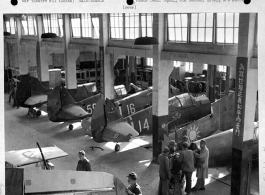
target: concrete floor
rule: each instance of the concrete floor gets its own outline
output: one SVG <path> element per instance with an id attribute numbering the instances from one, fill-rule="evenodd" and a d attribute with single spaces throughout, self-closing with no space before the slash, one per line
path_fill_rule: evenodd
<path id="1" fill-rule="evenodd" d="M 5 93 L 5 151 L 33 148 L 35 148 L 38 141 L 42 147 L 46 147 L 55 145 L 62 149 L 70 155 L 66 157 L 52 160 L 51 162 L 55 165 L 55 169 L 64 170 L 75 170 L 78 159 L 78 150 L 84 150 L 88 159 L 90 160 L 92 166 L 92 170 L 97 171 L 102 171 L 110 173 L 117 177 L 127 185 L 127 179 L 126 175 L 130 172 L 135 171 L 138 175 L 138 182 L 142 189 L 144 195 L 153 195 L 157 194 L 158 184 L 158 165 L 154 163 L 151 163 L 152 155 L 152 151 L 143 147 L 147 145 L 151 139 L 147 137 L 138 138 L 128 143 L 122 143 L 120 152 L 116 153 L 114 150 L 115 143 L 103 143 L 99 144 L 94 142 L 91 138 L 87 136 L 85 132 L 78 122 L 74 124 L 74 130 L 70 131 L 68 129 L 68 124 L 64 123 L 54 123 L 48 120 L 47 113 L 42 112 L 43 115 L 38 118 L 29 118 L 27 115 L 27 109 L 23 108 L 15 109 L 8 101 L 8 95 Z M 209 169 L 209 177 L 206 182 L 206 190 L 193 192 L 190 194 L 199 195 L 230 194 L 230 176 L 227 168 L 221 168 L 217 169 Z M 258 194 L 258 170 L 254 168 L 252 176 L 252 183 L 251 194 L 255 195 Z M 103 152 L 99 149 L 91 150 L 89 146 L 101 146 L 104 150 Z M 192 181 L 195 186 L 196 179 L 196 175 L 194 171 Z M 30 165 L 26 167 L 35 166 L 36 165 Z M 42 110 L 46 110 L 44 106 Z"/>

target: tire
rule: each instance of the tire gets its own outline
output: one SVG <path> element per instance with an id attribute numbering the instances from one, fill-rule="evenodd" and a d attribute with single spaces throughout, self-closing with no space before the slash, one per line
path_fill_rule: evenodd
<path id="1" fill-rule="evenodd" d="M 69 126 L 69 130 L 73 130 L 73 125 L 71 123 Z"/>
<path id="2" fill-rule="evenodd" d="M 115 145 L 115 150 L 116 152 L 120 151 L 120 145 L 118 144 Z"/>
<path id="3" fill-rule="evenodd" d="M 41 111 L 39 110 L 37 110 L 36 115 L 37 117 L 41 116 Z"/>

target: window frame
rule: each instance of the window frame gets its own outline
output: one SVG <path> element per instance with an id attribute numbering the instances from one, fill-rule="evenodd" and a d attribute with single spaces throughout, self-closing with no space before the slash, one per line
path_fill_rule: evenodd
<path id="1" fill-rule="evenodd" d="M 221 13 L 224 14 L 224 27 L 218 27 L 218 14 L 221 14 L 219 13 L 215 13 L 216 17 L 215 23 L 216 21 L 215 30 L 216 28 L 215 35 L 215 42 L 216 44 L 220 44 L 231 45 L 238 44 L 238 36 L 236 42 L 235 41 L 235 29 L 238 29 L 238 33 L 239 31 L 239 23 L 240 13 L 238 12 L 234 12 L 230 13 Z M 233 43 L 227 43 L 226 40 L 227 36 L 226 38 L 226 33 L 228 28 L 232 28 L 233 30 L 232 37 L 233 35 Z M 233 27 L 227 27 L 226 24 L 226 20 L 227 22 L 226 18 L 227 14 L 233 14 Z M 218 28 L 223 28 L 224 30 L 224 42 L 218 42 Z M 235 27 L 236 23 L 235 25 L 235 14 L 238 14 L 238 27 Z"/>
<path id="2" fill-rule="evenodd" d="M 221 45 L 219 44 L 226 45 L 237 45 L 239 41 L 235 41 L 235 29 L 239 29 L 239 23 L 237 24 L 235 23 L 236 21 L 235 15 L 238 14 L 238 23 L 239 21 L 240 13 L 238 12 L 231 12 L 233 15 L 233 27 L 227 27 L 228 28 L 233 28 L 233 43 L 229 43 L 223 42 L 225 43 L 219 42 L 217 42 L 218 37 L 218 33 L 217 32 L 219 27 L 217 27 L 217 14 L 219 13 L 213 13 L 213 17 L 212 34 L 212 40 L 211 42 L 201 41 L 191 41 L 191 29 L 194 28 L 198 28 L 198 26 L 196 27 L 191 27 L 191 22 L 192 14 L 198 14 L 201 12 L 196 12 L 192 13 L 167 13 L 165 19 L 166 28 L 165 39 L 165 43 L 174 44 L 182 44 L 180 43 L 189 44 L 214 44 Z M 187 14 L 187 25 L 188 23 L 187 30 L 187 41 L 170 40 L 169 37 L 170 32 L 170 28 L 174 28 L 175 29 L 177 27 L 169 27 L 169 18 L 168 18 L 170 14 L 174 15 L 175 14 Z M 207 28 L 205 24 L 205 27 L 202 28 L 206 29 Z M 223 14 L 227 15 L 225 14 L 228 14 L 224 12 Z M 206 31 L 204 31 L 205 33 L 205 37 L 206 35 Z M 205 17 L 207 13 L 208 12 L 205 13 Z M 199 22 L 199 20 L 196 21 Z M 227 28 L 226 27 L 222 27 L 225 28 Z M 206 40 L 206 39 L 207 38 L 203 39 Z M 206 24 L 206 19 L 205 22 Z"/>
<path id="3" fill-rule="evenodd" d="M 61 14 L 56 13 L 53 13 L 49 14 L 44 14 L 42 15 L 42 19 L 43 33 L 54 33 L 61 38 L 64 36 L 63 25 L 63 15 Z M 55 27 L 53 26 L 53 22 L 55 18 L 53 19 L 52 20 L 52 15 L 56 15 L 56 19 L 57 27 Z M 45 27 L 44 16 L 47 16 L 47 20 L 49 24 L 47 27 Z M 60 26 L 60 21 L 58 20 L 62 20 L 62 26 Z M 44 30 L 47 28 L 48 28 L 48 31 Z M 54 31 L 53 29 L 58 29 Z M 58 32 L 58 33 L 56 32 L 57 30 Z M 59 17 L 60 15 L 60 19 Z"/>
<path id="4" fill-rule="evenodd" d="M 136 36 L 135 38 L 129 39 L 131 38 L 126 38 L 126 26 L 125 24 L 126 20 L 125 18 L 127 17 L 125 13 L 112 13 L 115 14 L 122 14 L 122 27 L 117 27 L 113 26 L 113 27 L 111 25 L 111 17 L 113 17 L 110 13 L 109 16 L 109 39 L 113 41 L 119 40 L 128 41 L 134 41 L 136 38 L 141 37 L 142 37 L 142 31 L 146 29 L 148 36 L 148 29 L 152 28 L 152 37 L 153 35 L 153 13 L 135 13 L 136 14 L 138 14 L 139 27 L 138 28 L 138 37 Z M 120 33 L 124 36 L 121 38 L 113 38 L 112 35 L 112 28 L 118 28 L 122 28 L 122 33 Z M 147 21 L 145 26 L 143 26 L 141 18 L 146 15 L 147 18 L 150 14 L 152 19 L 152 27 L 148 27 Z M 134 14 L 134 13 L 127 13 L 130 14 Z M 138 27 L 133 27 L 136 28 Z"/>
<path id="5" fill-rule="evenodd" d="M 99 40 L 100 33 L 98 29 L 98 37 L 96 37 L 96 31 L 95 33 L 96 28 L 93 24 L 93 18 L 99 18 L 97 17 L 93 17 L 91 13 L 78 13 L 73 15 L 77 15 L 80 23 L 79 32 L 80 30 L 80 37 L 75 37 L 73 32 L 74 32 L 73 28 L 73 24 L 72 20 L 73 18 L 71 13 L 70 16 L 70 24 L 71 38 L 76 39 L 86 39 Z M 82 26 L 83 21 L 82 21 L 82 15 L 85 14 L 89 14 L 89 17 L 87 17 L 83 18 L 83 19 L 87 19 L 91 21 L 90 22 L 91 26 L 85 27 Z M 88 36 L 89 37 L 84 37 L 83 32 L 84 34 L 83 30 L 85 30 L 82 28 L 88 28 L 88 31 L 90 31 L 91 36 L 90 37 L 88 32 Z"/>
<path id="6" fill-rule="evenodd" d="M 4 31 L 8 32 L 12 35 L 10 36 L 15 35 L 17 34 L 17 30 L 16 17 L 12 16 L 8 17 L 5 17 L 3 23 L 4 21 L 4 27 L 5 27 Z M 14 27 L 12 27 L 10 19 L 13 18 L 14 22 Z M 8 31 L 7 24 L 6 23 L 9 22 L 9 29 Z M 14 28 L 14 33 L 12 33 L 12 28 Z"/>
<path id="7" fill-rule="evenodd" d="M 167 42 L 176 43 L 190 43 L 190 31 L 189 33 L 190 29 L 190 14 L 188 13 L 168 13 L 166 16 L 167 33 L 167 39 L 166 37 Z M 168 18 L 169 15 L 176 15 L 174 14 L 179 14 L 180 16 L 185 14 L 186 16 L 187 14 L 187 27 L 182 27 L 182 19 L 181 21 L 180 19 L 181 27 L 176 27 L 179 28 L 180 28 L 181 34 L 182 41 L 181 39 L 181 41 L 175 40 L 176 41 L 172 40 L 169 40 L 169 35 L 170 31 L 169 28 L 173 28 L 175 33 L 175 27 L 176 29 L 175 25 L 174 27 L 169 27 Z M 186 41 L 183 41 L 182 30 L 182 28 L 187 28 L 187 34 Z M 174 18 L 174 24 L 175 22 L 175 16 Z"/>
<path id="8" fill-rule="evenodd" d="M 27 34 L 25 34 L 25 29 L 24 29 L 25 27 L 23 26 L 23 22 L 21 18 L 20 17 L 21 22 L 22 34 L 22 36 L 32 36 L 36 37 L 38 32 L 37 31 L 37 25 L 36 16 L 34 15 L 25 15 L 26 17 L 25 22 L 26 20 L 27 26 L 26 25 L 27 30 Z M 33 19 L 33 27 L 34 34 L 29 34 L 30 31 L 29 28 L 33 28 L 32 27 L 29 27 L 29 17 L 32 17 Z M 23 17 L 23 16 L 24 15 L 20 16 Z"/>
<path id="9" fill-rule="evenodd" d="M 206 12 L 207 13 L 189 13 L 190 17 L 190 23 L 189 21 L 190 26 L 188 27 L 189 29 L 190 35 L 189 39 L 189 43 L 204 43 L 202 44 L 213 43 L 214 41 L 214 31 L 215 33 L 214 28 L 215 15 L 216 14 L 212 13 L 213 14 L 212 27 L 211 27 L 207 27 L 206 23 L 207 25 L 207 14 L 211 14 Z M 205 14 L 204 16 L 205 18 L 205 22 L 203 27 L 199 27 L 199 14 Z M 206 41 L 206 35 L 207 35 L 206 30 L 208 28 L 208 29 L 210 28 L 212 29 L 212 33 L 211 40 L 210 42 Z M 197 27 L 192 27 L 192 21 L 191 23 L 192 18 L 192 14 L 197 14 Z M 191 36 L 192 32 L 191 34 L 193 28 L 196 29 L 197 29 L 197 41 L 192 41 L 191 38 L 192 38 Z M 202 28 L 204 29 L 204 39 L 205 41 L 199 41 L 199 29 Z"/>

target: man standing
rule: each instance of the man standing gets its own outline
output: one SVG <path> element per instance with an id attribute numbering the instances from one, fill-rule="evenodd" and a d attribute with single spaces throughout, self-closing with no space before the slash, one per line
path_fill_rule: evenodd
<path id="1" fill-rule="evenodd" d="M 193 171 L 195 171 L 194 162 L 194 153 L 190 150 L 188 150 L 189 144 L 186 142 L 182 143 L 183 149 L 181 152 L 179 157 L 178 162 L 181 163 L 181 168 L 185 176 L 186 180 L 186 187 L 185 192 L 189 195 L 191 191 L 191 180 Z"/>
<path id="2" fill-rule="evenodd" d="M 163 149 L 163 153 L 162 153 L 158 156 L 159 172 L 160 179 L 159 183 L 159 187 L 158 192 L 159 190 L 159 195 L 168 195 L 169 191 L 169 183 L 171 176 L 169 165 L 169 159 L 168 157 L 169 153 L 169 149 L 170 148 L 166 147 Z"/>
<path id="3" fill-rule="evenodd" d="M 137 174 L 133 172 L 132 172 L 126 177 L 128 177 L 128 181 L 129 185 L 128 189 L 126 189 L 126 193 L 129 195 L 142 195 L 142 192 L 140 187 L 137 183 L 136 181 L 137 179 Z"/>
<path id="4" fill-rule="evenodd" d="M 195 157 L 198 158 L 197 171 L 197 175 L 196 173 L 197 180 L 196 184 L 192 189 L 192 191 L 201 190 L 205 190 L 205 178 L 208 178 L 208 168 L 209 152 L 208 148 L 206 146 L 206 142 L 205 140 L 201 140 L 200 143 L 200 147 L 201 149 L 199 155 L 198 153 L 194 153 Z"/>
<path id="5" fill-rule="evenodd" d="M 78 154 L 79 158 L 79 159 L 76 170 L 79 171 L 91 171 L 91 165 L 89 161 L 85 156 L 85 151 L 81 150 L 81 152 L 80 150 Z"/>

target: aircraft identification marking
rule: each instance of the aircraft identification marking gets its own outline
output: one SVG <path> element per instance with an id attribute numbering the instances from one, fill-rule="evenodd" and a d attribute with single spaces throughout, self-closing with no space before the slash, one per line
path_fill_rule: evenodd
<path id="1" fill-rule="evenodd" d="M 116 139 L 117 137 L 118 139 L 119 133 L 115 133 L 113 137 L 114 138 Z"/>
<path id="2" fill-rule="evenodd" d="M 92 114 L 94 109 L 96 105 L 96 103 L 91 104 L 93 105 L 89 104 L 87 106 L 87 110 L 88 114 Z"/>
<path id="3" fill-rule="evenodd" d="M 135 114 L 135 107 L 133 103 L 132 103 L 128 105 L 125 106 L 127 106 L 128 114 L 129 115 L 133 114 L 134 112 Z"/>
<path id="4" fill-rule="evenodd" d="M 147 118 L 146 117 L 143 128 L 145 129 L 145 127 L 148 131 L 149 130 L 149 126 Z"/>

